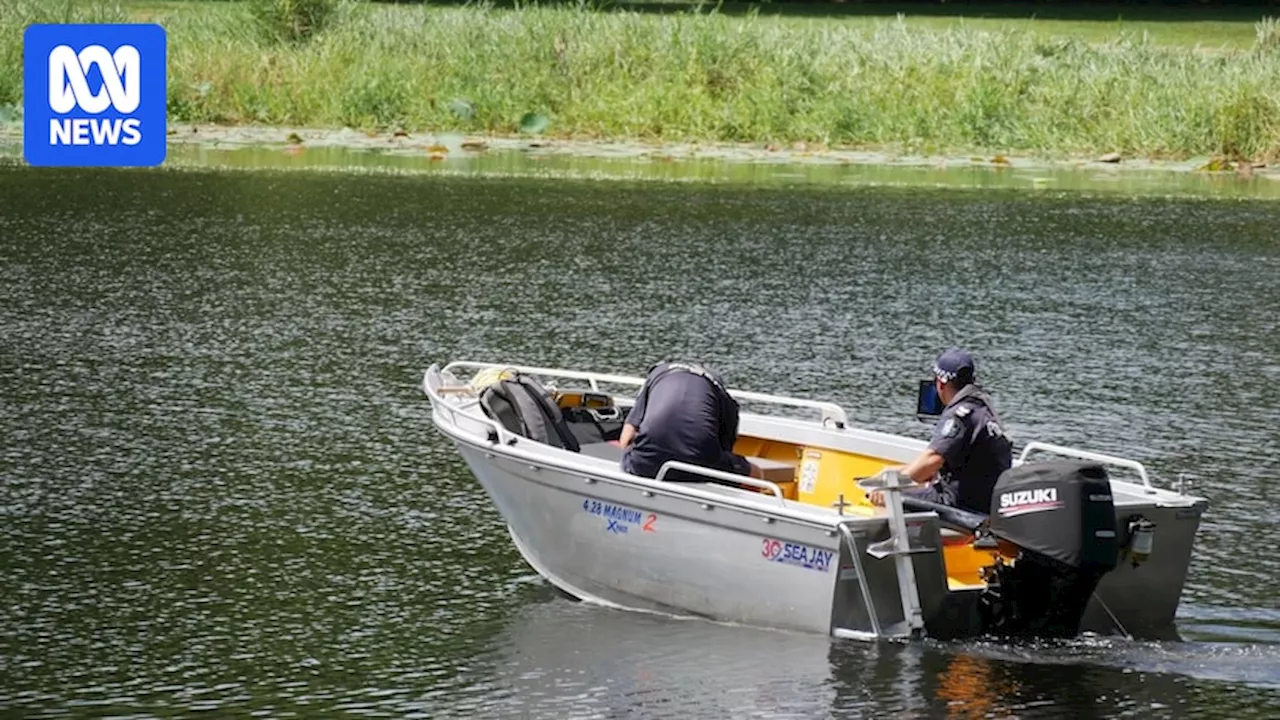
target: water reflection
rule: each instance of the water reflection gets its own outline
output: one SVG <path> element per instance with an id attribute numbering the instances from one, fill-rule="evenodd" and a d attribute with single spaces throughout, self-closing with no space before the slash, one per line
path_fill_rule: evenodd
<path id="1" fill-rule="evenodd" d="M 1280 676 L 1254 677 L 1256 690 L 1214 685 L 1223 673 L 1213 667 L 1237 655 L 1237 665 L 1262 662 L 1274 668 L 1280 652 L 1256 647 L 1228 651 L 1086 638 L 1069 642 L 1015 646 L 984 643 L 866 644 L 599 608 L 554 597 L 549 591 L 508 619 L 486 658 L 485 685 L 500 702 L 486 706 L 502 716 L 569 717 L 748 717 L 771 718 L 855 717 L 953 718 L 1020 717 L 1078 717 L 1083 712 L 1099 717 L 1173 717 L 1223 712 L 1235 717 L 1263 717 L 1280 706 Z"/>
<path id="2" fill-rule="evenodd" d="M 537 717 L 621 716 L 633 711 L 654 718 L 690 717 L 690 713 L 708 717 L 813 717 L 830 707 L 834 698 L 825 638 L 730 626 L 695 620 L 674 620 L 662 616 L 609 610 L 557 598 L 530 605 L 513 615 L 494 644 L 493 673 L 513 699 L 508 711 L 526 711 Z"/>
<path id="3" fill-rule="evenodd" d="M 345 173 L 396 174 L 407 173 L 449 177 L 494 178 L 533 177 L 552 182 L 558 179 L 627 180 L 668 183 L 725 183 L 771 187 L 823 186 L 837 188 L 867 187 L 1014 189 L 1039 194 L 1072 193 L 1135 196 L 1185 196 L 1191 198 L 1241 198 L 1280 199 L 1280 178 L 1271 175 L 1243 179 L 1233 172 L 1193 172 L 1194 162 L 1181 163 L 1178 170 L 1105 166 L 1090 169 L 1017 160 L 1016 166 L 971 165 L 969 157 L 943 161 L 920 158 L 878 158 L 872 161 L 800 156 L 790 163 L 778 158 L 754 158 L 743 152 L 729 152 L 729 157 L 671 155 L 661 150 L 625 150 L 612 156 L 591 157 L 552 145 L 476 153 L 455 150 L 445 157 L 433 156 L 414 146 L 405 150 L 361 149 L 322 145 L 280 146 L 278 136 L 271 137 L 267 146 L 170 144 L 166 169 L 196 168 L 246 169 L 256 173 L 264 168 Z M 0 140 L 0 162 L 21 158 L 21 146 Z"/>

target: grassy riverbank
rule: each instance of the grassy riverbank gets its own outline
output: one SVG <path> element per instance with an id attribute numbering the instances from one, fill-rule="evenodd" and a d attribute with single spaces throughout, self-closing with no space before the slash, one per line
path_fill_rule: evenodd
<path id="1" fill-rule="evenodd" d="M 804 143 L 837 147 L 884 147 L 919 153 L 996 152 L 1043 156 L 1094 155 L 1114 151 L 1133 156 L 1172 158 L 1214 154 L 1280 160 L 1280 45 L 1191 47 L 1116 31 L 1108 40 L 1015 25 L 999 29 L 958 22 L 760 17 L 752 15 L 598 12 L 576 7 L 494 8 L 354 5 L 311 41 L 287 44 L 267 38 L 242 3 L 180 2 L 115 5 L 82 1 L 67 11 L 52 3 L 19 0 L 0 9 L 0 108 L 21 101 L 21 25 L 36 20 L 154 18 L 170 33 L 169 114 L 173 122 L 329 127 L 506 135 L 531 130 L 555 137 L 715 142 Z"/>

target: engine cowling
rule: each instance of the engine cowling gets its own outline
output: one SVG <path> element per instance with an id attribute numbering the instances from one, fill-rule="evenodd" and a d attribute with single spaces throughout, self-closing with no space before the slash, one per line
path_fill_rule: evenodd
<path id="1" fill-rule="evenodd" d="M 1010 565 L 1000 562 L 987 568 L 985 574 L 988 585 L 981 604 L 985 631 L 997 634 L 1064 637 L 1078 634 L 1080 621 L 1101 577 L 1117 565 L 1118 547 L 1115 513 L 1109 477 L 1103 465 L 1087 461 L 1059 460 L 1020 465 L 1003 473 L 994 488 L 989 525 L 990 534 L 1017 547 L 1017 556 Z"/>

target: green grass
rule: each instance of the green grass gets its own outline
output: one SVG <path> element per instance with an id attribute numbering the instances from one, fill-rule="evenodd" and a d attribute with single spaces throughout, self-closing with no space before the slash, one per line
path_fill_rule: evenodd
<path id="1" fill-rule="evenodd" d="M 1152 44 L 1193 48 L 1250 49 L 1254 41 L 1253 24 L 1265 13 L 1259 8 L 1227 8 L 1223 9 L 1116 7 L 1095 4 L 1063 3 L 1059 5 L 983 3 L 964 2 L 960 3 L 785 3 L 725 3 L 719 6 L 722 13 L 741 15 L 754 6 L 761 16 L 796 25 L 837 24 L 845 27 L 868 29 L 901 14 L 906 25 L 914 29 L 943 31 L 957 28 L 991 32 L 1029 32 L 1047 37 L 1074 38 L 1089 42 L 1110 42 L 1126 37 L 1146 37 Z M 619 3 L 619 7 L 690 6 L 685 2 L 643 3 Z"/>
<path id="2" fill-rule="evenodd" d="M 1129 37 L 1145 37 L 1151 44 L 1188 48 L 1249 50 L 1255 43 L 1254 25 L 1267 14 L 1261 7 L 1176 7 L 1166 8 L 1069 3 L 1042 5 L 994 3 L 881 2 L 873 3 L 800 2 L 760 3 L 734 2 L 690 2 L 686 0 L 610 0 L 605 11 L 657 14 L 716 10 L 726 16 L 742 16 L 752 11 L 781 24 L 809 28 L 819 25 L 869 30 L 900 15 L 908 28 L 939 31 L 957 28 L 991 32 L 1028 32 L 1054 38 L 1076 38 L 1090 43 L 1110 42 Z M 221 12 L 236 6 L 233 2 L 202 0 L 122 0 L 121 4 L 132 19 L 146 21 L 197 8 L 199 12 Z M 408 3 L 391 7 L 408 12 L 420 9 Z M 512 1 L 492 3 L 495 8 L 511 8 Z M 446 7 L 464 4 L 455 0 L 434 6 Z M 95 0 L 74 0 L 89 5 Z"/>
<path id="3" fill-rule="evenodd" d="M 1256 31 L 1251 22 L 1226 23 L 1247 30 L 1249 40 L 1182 46 L 1194 34 L 1170 31 L 1158 43 L 1159 25 L 1146 37 L 1073 20 L 959 20 L 936 17 L 903 20 L 852 15 L 825 21 L 795 13 L 782 18 L 751 14 L 591 11 L 570 6 L 512 9 L 476 7 L 359 6 L 309 43 L 284 44 L 267 41 L 241 4 L 220 2 L 128 3 L 119 15 L 161 21 L 170 33 L 169 112 L 172 121 L 513 134 L 527 112 L 550 118 L 547 134 L 564 137 L 688 141 L 790 142 L 888 148 L 927 153 L 994 152 L 1056 156 L 1109 152 L 1171 158 L 1212 154 L 1280 158 L 1280 50 L 1253 48 Z M 0 107 L 20 99 L 20 25 L 58 4 L 23 1 L 0 14 Z M 73 12 L 103 12 L 100 5 L 80 1 Z"/>

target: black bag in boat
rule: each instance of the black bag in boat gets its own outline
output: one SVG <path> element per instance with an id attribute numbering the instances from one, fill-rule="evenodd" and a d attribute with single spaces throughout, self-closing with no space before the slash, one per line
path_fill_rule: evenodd
<path id="1" fill-rule="evenodd" d="M 569 406 L 561 409 L 569 430 L 577 439 L 581 445 L 611 441 L 619 439 L 622 430 L 623 420 L 616 418 L 601 417 L 590 408 L 578 406 Z"/>
<path id="2" fill-rule="evenodd" d="M 993 534 L 1018 546 L 1073 568 L 1109 571 L 1116 566 L 1118 550 L 1115 513 L 1108 474 L 1104 467 L 1097 463 L 1073 460 L 1062 460 L 1026 464 L 1007 470 L 998 478 L 993 492 L 989 526 Z"/>
<path id="3" fill-rule="evenodd" d="M 500 423 L 509 431 L 530 439 L 575 452 L 580 451 L 580 442 L 571 430 L 561 410 L 552 399 L 548 391 L 533 378 L 522 374 L 516 374 L 513 378 L 500 380 L 484 389 L 480 396 L 480 405 L 486 414 Z"/>

